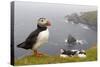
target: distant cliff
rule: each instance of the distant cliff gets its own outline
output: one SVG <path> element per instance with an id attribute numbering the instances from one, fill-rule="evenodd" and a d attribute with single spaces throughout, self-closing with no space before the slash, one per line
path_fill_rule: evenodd
<path id="1" fill-rule="evenodd" d="M 96 31 L 97 31 L 97 11 L 90 11 L 88 12 L 81 12 L 80 15 L 76 13 L 74 13 L 70 15 L 65 16 L 65 19 L 66 17 L 69 22 L 72 21 L 76 24 L 80 23 L 88 25 L 88 27 Z"/>

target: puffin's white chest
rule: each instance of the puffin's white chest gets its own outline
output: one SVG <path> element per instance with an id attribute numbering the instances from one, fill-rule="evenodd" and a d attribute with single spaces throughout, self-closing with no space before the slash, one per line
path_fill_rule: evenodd
<path id="1" fill-rule="evenodd" d="M 34 47 L 34 49 L 36 49 L 48 41 L 49 33 L 48 29 L 46 30 L 45 30 L 39 33 L 39 34 L 37 38 L 37 42 Z"/>
<path id="2" fill-rule="evenodd" d="M 39 33 L 38 40 L 43 41 L 44 41 L 48 40 L 49 34 L 48 28 L 47 30 L 45 30 Z"/>

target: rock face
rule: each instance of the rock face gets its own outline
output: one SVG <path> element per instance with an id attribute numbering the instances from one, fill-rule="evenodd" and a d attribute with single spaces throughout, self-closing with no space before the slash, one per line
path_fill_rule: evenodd
<path id="1" fill-rule="evenodd" d="M 89 12 L 84 12 L 79 14 L 81 15 L 79 15 L 76 13 L 69 15 L 65 16 L 65 19 L 66 17 L 69 22 L 72 21 L 76 24 L 81 23 L 87 25 L 88 25 L 88 27 L 96 31 L 97 31 L 97 11 L 91 11 Z"/>
<path id="2" fill-rule="evenodd" d="M 76 39 L 71 35 L 69 35 L 68 38 L 68 44 L 72 44 L 76 42 Z"/>

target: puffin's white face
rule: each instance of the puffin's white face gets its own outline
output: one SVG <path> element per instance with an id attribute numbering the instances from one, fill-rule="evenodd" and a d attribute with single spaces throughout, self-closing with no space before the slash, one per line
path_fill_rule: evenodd
<path id="1" fill-rule="evenodd" d="M 38 25 L 44 27 L 51 26 L 51 24 L 48 19 L 44 18 L 40 18 L 38 21 Z"/>

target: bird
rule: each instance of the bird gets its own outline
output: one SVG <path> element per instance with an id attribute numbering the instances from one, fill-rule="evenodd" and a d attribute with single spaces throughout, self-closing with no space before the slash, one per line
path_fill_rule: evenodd
<path id="1" fill-rule="evenodd" d="M 81 58 L 86 58 L 87 56 L 86 55 L 86 51 L 84 50 L 80 50 L 80 51 L 76 53 L 78 53 L 77 56 Z"/>
<path id="2" fill-rule="evenodd" d="M 63 58 L 68 57 L 74 57 L 72 56 L 76 55 L 77 51 L 75 50 L 66 50 L 61 48 L 60 51 L 61 55 L 60 53 L 60 57 L 65 57 Z"/>
<path id="3" fill-rule="evenodd" d="M 48 42 L 49 34 L 49 30 L 47 29 L 51 26 L 51 22 L 46 18 L 39 18 L 37 21 L 37 29 L 30 33 L 30 35 L 24 40 L 26 41 L 24 41 L 18 45 L 17 46 L 17 47 L 22 48 L 28 50 L 26 49 L 31 49 L 33 51 L 33 55 L 38 57 L 44 55 L 36 49 L 40 48 L 39 47 Z"/>
<path id="4" fill-rule="evenodd" d="M 86 54 L 85 50 L 66 50 L 61 48 L 60 51 L 60 57 L 64 58 L 69 57 L 76 57 L 74 56 L 81 58 L 86 58 Z"/>

